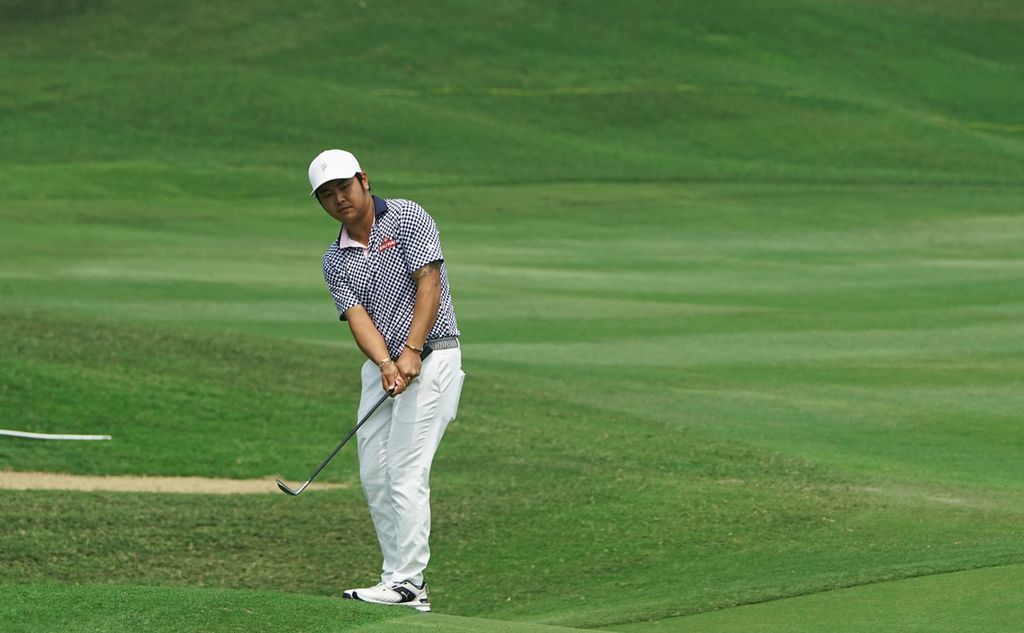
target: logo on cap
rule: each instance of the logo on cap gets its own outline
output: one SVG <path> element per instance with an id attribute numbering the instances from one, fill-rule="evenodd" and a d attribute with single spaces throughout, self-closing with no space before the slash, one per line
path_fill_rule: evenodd
<path id="1" fill-rule="evenodd" d="M 326 171 L 328 167 L 328 165 L 325 161 L 324 163 L 321 163 L 321 171 Z"/>

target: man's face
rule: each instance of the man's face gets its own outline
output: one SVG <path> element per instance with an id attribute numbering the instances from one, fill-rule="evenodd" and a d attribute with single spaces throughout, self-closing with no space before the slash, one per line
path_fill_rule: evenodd
<path id="1" fill-rule="evenodd" d="M 333 218 L 344 224 L 351 222 L 368 212 L 372 213 L 373 204 L 369 189 L 368 181 L 364 175 L 357 175 L 352 178 L 333 180 L 323 184 L 316 191 L 317 198 L 326 212 Z"/>

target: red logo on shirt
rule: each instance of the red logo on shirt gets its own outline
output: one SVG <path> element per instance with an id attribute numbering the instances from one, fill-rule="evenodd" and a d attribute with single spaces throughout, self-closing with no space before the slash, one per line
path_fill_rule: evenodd
<path id="1" fill-rule="evenodd" d="M 397 240 L 393 238 L 388 238 L 382 242 L 378 248 L 378 252 L 382 252 L 395 246 L 398 244 Z"/>

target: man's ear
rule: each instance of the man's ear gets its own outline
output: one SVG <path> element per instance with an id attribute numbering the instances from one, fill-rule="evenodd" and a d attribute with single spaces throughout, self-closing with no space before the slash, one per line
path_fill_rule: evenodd
<path id="1" fill-rule="evenodd" d="M 323 200 L 321 198 L 319 189 L 315 192 L 313 197 L 314 197 L 321 208 L 326 211 L 327 210 Z"/>

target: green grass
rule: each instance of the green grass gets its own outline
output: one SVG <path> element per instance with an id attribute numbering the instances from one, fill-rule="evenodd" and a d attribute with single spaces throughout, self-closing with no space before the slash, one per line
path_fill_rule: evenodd
<path id="1" fill-rule="evenodd" d="M 739 631 L 754 633 L 811 633 L 825 630 L 843 633 L 870 630 L 895 630 L 921 633 L 939 630 L 952 630 L 981 633 L 1016 630 L 1024 615 L 1024 609 L 1019 600 L 1007 599 L 1007 588 L 1019 586 L 1024 577 L 1024 569 L 1018 565 L 908 579 L 777 601 L 651 623 L 620 626 L 609 629 L 623 633 L 670 633 L 677 631 L 691 633 L 725 633 Z"/>
<path id="2" fill-rule="evenodd" d="M 96 633 L 132 630 L 195 630 L 225 632 L 296 630 L 318 633 L 357 630 L 361 633 L 383 633 L 396 630 L 447 633 L 555 633 L 577 629 L 502 622 L 433 614 L 420 614 L 408 609 L 397 609 L 357 603 L 343 603 L 334 599 L 266 591 L 178 588 L 117 585 L 2 584 L 6 599 L 0 610 L 4 617 L 6 631 L 16 633 L 49 630 Z M 54 601 L 62 604 L 60 609 L 52 609 Z"/>
<path id="3" fill-rule="evenodd" d="M 761 618 L 822 630 L 814 605 L 844 613 L 850 630 L 878 630 L 880 614 L 922 587 L 967 592 L 981 578 L 995 602 L 1017 598 L 993 566 L 1020 565 L 1024 491 L 1019 476 L 1023 398 L 1024 133 L 1019 6 L 993 0 L 967 10 L 953 2 L 670 3 L 496 1 L 485 8 L 391 1 L 293 7 L 261 1 L 234 10 L 194 3 L 63 2 L 52 12 L 33 3 L 0 0 L 0 227 L 0 427 L 46 432 L 111 433 L 112 443 L 0 442 L 0 469 L 112 474 L 303 478 L 354 422 L 360 358 L 321 283 L 319 258 L 338 228 L 307 198 L 304 167 L 326 145 L 357 152 L 380 195 L 415 198 L 441 225 L 469 374 L 460 411 L 434 463 L 432 597 L 438 612 L 492 622 L 432 619 L 443 630 L 525 630 L 532 623 L 594 628 L 655 620 L 744 632 Z M 379 564 L 352 451 L 343 451 L 320 478 L 354 486 L 289 498 L 10 491 L 0 496 L 0 581 L 29 596 L 0 615 L 32 632 L 88 615 L 81 629 L 232 630 L 264 617 L 274 630 L 362 630 L 384 615 L 335 600 L 348 585 L 372 580 Z M 121 592 L 112 610 L 93 607 L 106 590 Z M 925 620 L 934 631 L 960 631 L 955 621 Z"/>
<path id="4" fill-rule="evenodd" d="M 344 630 L 380 622 L 404 628 L 400 621 L 418 615 L 410 610 L 397 612 L 366 605 L 343 605 L 339 601 L 321 597 L 300 596 L 266 591 L 247 591 L 114 585 L 5 584 L 1 586 L 6 598 L 0 610 L 5 617 L 5 630 L 18 633 L 45 630 L 79 631 L 84 632 L 143 630 L 192 630 L 215 631 L 292 630 L 323 632 Z M 60 604 L 60 608 L 53 608 L 54 603 Z"/>

